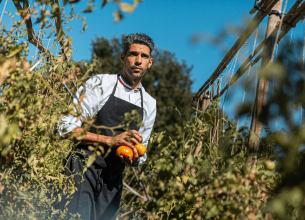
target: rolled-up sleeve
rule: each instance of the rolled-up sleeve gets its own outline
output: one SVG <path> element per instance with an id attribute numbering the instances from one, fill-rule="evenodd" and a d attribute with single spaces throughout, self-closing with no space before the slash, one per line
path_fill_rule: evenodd
<path id="1" fill-rule="evenodd" d="M 85 88 L 82 86 L 78 89 L 73 99 L 73 103 L 75 107 L 73 109 L 75 113 L 74 115 L 65 115 L 59 120 L 58 127 L 58 131 L 61 136 L 66 134 L 79 127 L 81 127 L 83 120 L 88 120 L 96 114 L 99 109 L 99 100 L 101 96 L 102 92 L 101 83 L 101 78 L 94 76 L 88 80 L 85 84 Z M 79 118 L 76 112 L 78 108 L 80 108 L 81 114 Z"/>

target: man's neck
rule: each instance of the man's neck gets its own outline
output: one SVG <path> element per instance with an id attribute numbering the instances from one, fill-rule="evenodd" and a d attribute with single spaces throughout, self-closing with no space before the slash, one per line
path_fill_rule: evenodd
<path id="1" fill-rule="evenodd" d="M 132 90 L 136 90 L 135 89 L 140 87 L 141 85 L 141 79 L 133 79 L 130 77 L 126 77 L 126 75 L 122 73 L 122 78 L 123 76 L 124 81 L 132 87 Z"/>

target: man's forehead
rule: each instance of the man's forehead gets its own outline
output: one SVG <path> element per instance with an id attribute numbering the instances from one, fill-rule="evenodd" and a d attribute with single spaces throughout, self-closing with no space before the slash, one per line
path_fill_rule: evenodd
<path id="1" fill-rule="evenodd" d="M 132 43 L 134 44 L 130 44 L 129 47 L 129 51 L 140 51 L 148 54 L 150 53 L 150 49 L 147 45 L 138 43 Z"/>

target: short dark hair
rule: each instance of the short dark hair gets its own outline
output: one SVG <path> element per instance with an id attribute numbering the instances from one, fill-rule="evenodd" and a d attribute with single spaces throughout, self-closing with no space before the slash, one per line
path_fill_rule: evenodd
<path id="1" fill-rule="evenodd" d="M 123 53 L 126 55 L 128 49 L 131 44 L 136 43 L 143 44 L 149 47 L 150 49 L 150 54 L 151 56 L 154 49 L 154 43 L 153 41 L 148 35 L 139 33 L 133 33 L 128 35 L 123 38 L 124 49 Z"/>

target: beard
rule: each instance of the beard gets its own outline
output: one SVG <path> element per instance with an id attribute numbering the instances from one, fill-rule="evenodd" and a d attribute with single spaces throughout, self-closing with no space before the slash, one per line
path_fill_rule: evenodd
<path id="1" fill-rule="evenodd" d="M 135 66 L 131 66 L 131 68 L 130 69 L 125 71 L 130 77 L 136 80 L 140 80 L 144 75 L 145 73 L 142 67 Z M 136 70 L 136 68 L 138 68 L 141 70 Z"/>

